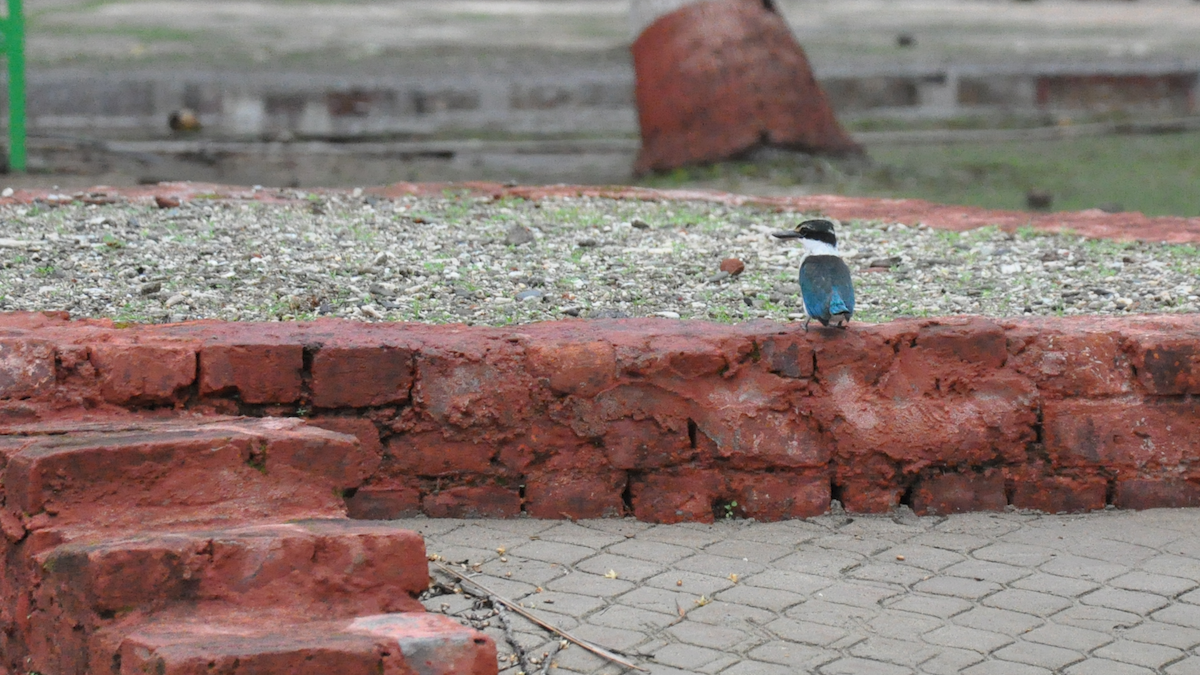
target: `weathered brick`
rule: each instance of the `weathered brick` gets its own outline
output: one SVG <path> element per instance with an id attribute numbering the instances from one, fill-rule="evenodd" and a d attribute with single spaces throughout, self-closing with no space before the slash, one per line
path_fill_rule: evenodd
<path id="1" fill-rule="evenodd" d="M 796 335 L 772 336 L 763 340 L 759 347 L 761 361 L 769 371 L 782 377 L 807 379 L 813 377 L 815 361 L 813 347 L 805 337 Z"/>
<path id="2" fill-rule="evenodd" d="M 876 480 L 864 479 L 851 479 L 838 482 L 840 500 L 845 510 L 854 513 L 886 513 L 898 506 L 905 490 L 898 485 L 882 484 Z"/>
<path id="3" fill-rule="evenodd" d="M 181 390 L 191 385 L 196 379 L 197 365 L 196 348 L 185 344 L 135 344 L 114 342 L 94 345 L 90 348 L 89 359 L 99 375 L 102 395 L 110 403 L 129 405 L 164 403 L 171 402 Z"/>
<path id="4" fill-rule="evenodd" d="M 1047 401 L 1043 406 L 1045 447 L 1052 461 L 1061 466 L 1101 466 L 1111 470 L 1179 467 L 1193 454 L 1194 438 L 1200 438 L 1200 401 L 1190 400 L 1135 399 L 1078 400 Z"/>
<path id="5" fill-rule="evenodd" d="M 489 442 L 451 441 L 444 438 L 440 432 L 397 435 L 389 439 L 386 448 L 387 463 L 390 471 L 413 476 L 441 476 L 465 473 L 476 474 L 492 473 L 492 460 L 497 454 L 498 448 Z"/>
<path id="6" fill-rule="evenodd" d="M 1141 509 L 1160 508 L 1179 508 L 1200 506 L 1200 482 L 1169 478 L 1160 480 L 1150 479 L 1130 479 L 1117 481 L 1113 502 L 1119 508 Z"/>
<path id="7" fill-rule="evenodd" d="M 413 380 L 413 350 L 406 348 L 384 345 L 347 347 L 329 346 L 320 348 L 313 357 L 311 369 L 312 404 L 318 408 L 369 407 L 403 403 L 409 401 Z"/>
<path id="8" fill-rule="evenodd" d="M 1019 372 L 1034 380 L 1043 393 L 1070 397 L 1093 398 L 1122 395 L 1133 391 L 1133 368 L 1127 355 L 1123 350 L 1119 333 L 1115 331 L 1081 331 L 1077 333 L 1046 331 L 1028 326 L 1028 343 L 1011 361 L 1011 365 Z"/>
<path id="9" fill-rule="evenodd" d="M 422 507 L 425 513 L 432 517 L 465 518 L 481 517 L 502 518 L 516 517 L 521 512 L 521 500 L 517 491 L 497 486 L 461 486 L 444 489 L 437 493 L 426 495 L 422 501 Z"/>
<path id="10" fill-rule="evenodd" d="M 293 403 L 302 396 L 303 350 L 302 345 L 246 344 L 242 345 L 206 345 L 200 351 L 200 395 L 206 395 L 235 391 L 243 402 L 253 404 L 275 403 L 282 404 Z"/>
<path id="11" fill-rule="evenodd" d="M 419 488 L 415 486 L 366 486 L 355 489 L 353 496 L 345 498 L 349 517 L 354 519 L 371 520 L 388 520 L 414 516 L 421 512 L 421 497 Z"/>
<path id="12" fill-rule="evenodd" d="M 737 504 L 735 510 L 745 516 L 762 521 L 772 521 L 816 516 L 828 511 L 830 500 L 830 480 L 824 472 L 799 473 L 736 473 L 729 476 L 730 493 Z"/>
<path id="13" fill-rule="evenodd" d="M 758 410 L 752 416 L 737 414 L 737 410 L 729 411 L 723 410 L 697 415 L 698 430 L 715 443 L 718 457 L 728 460 L 730 467 L 741 470 L 772 468 L 814 468 L 826 466 L 832 454 L 832 444 L 816 427 L 815 421 L 809 416 Z"/>
<path id="14" fill-rule="evenodd" d="M 1107 480 L 1099 476 L 1090 476 L 1079 478 L 1064 476 L 1045 476 L 1014 481 L 1012 503 L 1016 508 L 1038 510 L 1048 513 L 1068 512 L 1073 513 L 1102 509 L 1106 506 Z"/>
<path id="15" fill-rule="evenodd" d="M 48 392 L 55 384 L 55 349 L 51 343 L 39 340 L 9 339 L 0 339 L 0 399 L 16 399 L 39 396 Z"/>
<path id="16" fill-rule="evenodd" d="M 1135 335 L 1132 362 L 1137 372 L 1138 380 L 1150 395 L 1200 394 L 1200 332 L 1183 336 L 1171 333 L 1154 333 Z"/>
<path id="17" fill-rule="evenodd" d="M 536 376 L 545 379 L 550 389 L 556 393 L 591 397 L 616 382 L 616 361 L 612 344 L 601 341 L 578 343 L 557 343 L 546 345 L 536 345 L 526 348 L 529 371 Z"/>
<path id="18" fill-rule="evenodd" d="M 919 481 L 913 489 L 912 498 L 912 508 L 918 515 L 935 514 L 949 514 L 980 510 L 995 511 L 1003 510 L 1007 505 L 1004 477 L 999 473 L 983 474 L 966 474 L 952 473 L 932 476 Z"/>
<path id="19" fill-rule="evenodd" d="M 652 522 L 671 523 L 686 521 L 713 522 L 716 501 L 725 493 L 725 481 L 717 470 L 686 468 L 657 472 L 631 478 L 632 505 L 634 514 L 638 519 Z"/>
<path id="20" fill-rule="evenodd" d="M 533 473 L 525 479 L 525 511 L 535 518 L 570 518 L 575 519 L 620 516 L 625 511 L 622 496 L 626 482 L 624 471 L 581 471 L 571 472 L 549 471 Z"/>
<path id="21" fill-rule="evenodd" d="M 689 440 L 689 429 L 685 427 L 677 430 L 665 429 L 653 420 L 620 419 L 610 423 L 603 438 L 605 451 L 611 465 L 618 469 L 633 470 L 646 470 L 685 463 L 693 458 L 696 453 Z"/>

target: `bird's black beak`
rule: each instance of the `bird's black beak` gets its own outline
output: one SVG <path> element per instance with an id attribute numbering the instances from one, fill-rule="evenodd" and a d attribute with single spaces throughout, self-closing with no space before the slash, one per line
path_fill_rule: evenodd
<path id="1" fill-rule="evenodd" d="M 799 238 L 802 236 L 799 232 L 793 231 L 777 231 L 772 233 L 773 236 L 777 238 L 784 239 Z"/>

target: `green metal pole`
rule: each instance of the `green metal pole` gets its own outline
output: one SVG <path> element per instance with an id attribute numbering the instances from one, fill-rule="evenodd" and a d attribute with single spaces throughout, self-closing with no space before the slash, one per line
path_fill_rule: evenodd
<path id="1" fill-rule="evenodd" d="M 26 111 L 25 88 L 24 31 L 22 0 L 8 0 L 8 13 L 4 33 L 4 42 L 8 65 L 9 117 L 9 171 L 19 173 L 26 172 Z"/>

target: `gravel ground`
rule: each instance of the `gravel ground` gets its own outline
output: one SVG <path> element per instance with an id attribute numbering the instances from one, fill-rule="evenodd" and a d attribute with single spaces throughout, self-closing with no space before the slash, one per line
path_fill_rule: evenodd
<path id="1" fill-rule="evenodd" d="M 657 203 L 578 198 L 536 202 L 457 197 L 380 200 L 366 196 L 309 194 L 306 201 L 289 205 L 198 200 L 176 208 L 81 204 L 0 208 L 0 310 L 68 310 L 72 315 L 151 323 L 209 318 L 232 320 L 286 320 L 333 316 L 362 320 L 411 320 L 499 325 L 571 317 L 661 316 L 734 322 L 761 318 L 804 319 L 795 281 L 802 250 L 768 236 L 772 230 L 793 227 L 803 216 L 699 203 Z M 1125 243 L 988 228 L 960 234 L 888 223 L 855 221 L 839 224 L 841 247 L 855 274 L 858 321 L 879 322 L 897 317 L 968 313 L 992 316 L 1193 312 L 1200 308 L 1200 247 Z M 743 260 L 745 272 L 732 276 L 719 270 L 723 258 Z"/>

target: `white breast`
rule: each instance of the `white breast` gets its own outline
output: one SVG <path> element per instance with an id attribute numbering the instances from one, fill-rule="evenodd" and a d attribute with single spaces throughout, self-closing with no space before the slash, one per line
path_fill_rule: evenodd
<path id="1" fill-rule="evenodd" d="M 836 247 L 821 241 L 810 239 L 800 239 L 808 255 L 828 255 L 841 256 Z"/>

